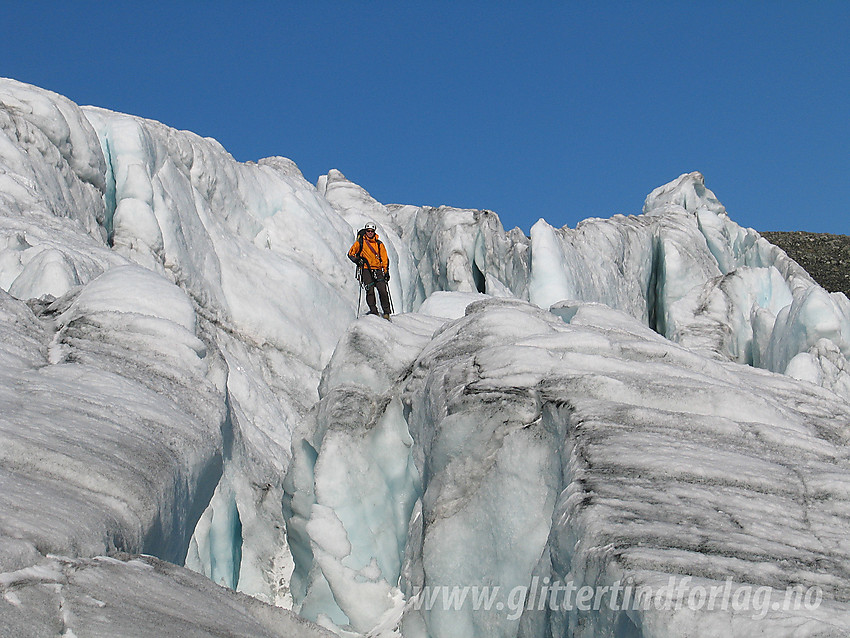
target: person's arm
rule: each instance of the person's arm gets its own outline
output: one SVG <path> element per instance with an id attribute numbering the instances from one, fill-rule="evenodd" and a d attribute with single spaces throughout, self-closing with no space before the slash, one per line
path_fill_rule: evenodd
<path id="1" fill-rule="evenodd" d="M 355 242 L 355 243 L 350 249 L 348 253 L 348 258 L 354 263 L 359 266 L 362 266 L 365 260 L 361 257 L 356 256 L 357 254 L 357 248 L 359 247 L 359 243 Z"/>

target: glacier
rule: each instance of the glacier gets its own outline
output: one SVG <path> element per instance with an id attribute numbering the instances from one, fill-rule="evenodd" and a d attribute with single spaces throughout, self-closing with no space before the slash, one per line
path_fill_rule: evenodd
<path id="1" fill-rule="evenodd" d="M 0 569 L 0 633 L 4 636 L 230 636 L 513 637 L 836 636 L 850 633 L 850 365 L 850 303 L 842 293 L 827 293 L 777 247 L 735 223 L 699 173 L 688 173 L 650 192 L 639 215 L 584 220 L 574 230 L 538 221 L 527 235 L 517 227 L 506 232 L 494 211 L 380 203 L 335 169 L 310 184 L 286 157 L 237 163 L 218 142 L 153 121 L 74 103 L 49 91 L 4 78 L 0 83 Z M 392 262 L 393 321 L 358 316 L 358 285 L 345 254 L 357 228 L 374 220 Z M 569 592 L 590 592 L 592 601 L 559 600 Z"/>

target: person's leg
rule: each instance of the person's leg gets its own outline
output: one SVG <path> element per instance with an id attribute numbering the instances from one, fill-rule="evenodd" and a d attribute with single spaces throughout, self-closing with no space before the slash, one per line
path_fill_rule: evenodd
<path id="1" fill-rule="evenodd" d="M 387 282 L 382 279 L 377 282 L 375 287 L 377 288 L 383 310 L 385 315 L 389 315 L 391 312 L 389 297 L 387 287 Z"/>
<path id="2" fill-rule="evenodd" d="M 375 292 L 375 287 L 373 284 L 372 272 L 367 268 L 363 268 L 361 276 L 363 286 L 364 285 L 366 293 L 365 295 L 366 301 L 370 314 L 379 314 L 377 310 Z"/>

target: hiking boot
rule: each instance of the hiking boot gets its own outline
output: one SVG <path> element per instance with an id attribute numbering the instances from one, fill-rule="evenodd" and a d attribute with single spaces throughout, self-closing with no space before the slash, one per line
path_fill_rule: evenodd
<path id="1" fill-rule="evenodd" d="M 389 313 L 385 313 L 382 315 L 384 319 L 389 320 L 390 320 L 390 315 Z"/>

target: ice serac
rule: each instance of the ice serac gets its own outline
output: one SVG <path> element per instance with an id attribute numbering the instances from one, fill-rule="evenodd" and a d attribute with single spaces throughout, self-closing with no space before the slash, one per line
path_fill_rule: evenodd
<path id="1" fill-rule="evenodd" d="M 671 309 L 673 316 L 666 334 L 678 342 L 718 353 L 730 359 L 784 373 L 794 357 L 804 352 L 817 361 L 817 366 L 831 368 L 835 365 L 826 360 L 817 345 L 821 338 L 830 341 L 845 359 L 850 352 L 850 315 L 847 298 L 841 293 L 828 293 L 814 283 L 810 276 L 783 252 L 750 229 L 744 229 L 730 220 L 712 192 L 705 188 L 702 174 L 692 172 L 650 194 L 644 207 L 646 214 L 658 214 L 680 206 L 695 217 L 706 244 L 717 263 L 720 274 L 695 287 L 679 298 Z M 848 379 L 841 363 L 838 370 L 830 376 L 841 380 L 829 386 L 849 399 L 843 388 Z M 815 375 L 806 379 L 816 383 L 824 377 Z"/>
<path id="2" fill-rule="evenodd" d="M 318 378 L 340 333 L 354 314 L 354 302 L 341 292 L 352 276 L 339 267 L 351 230 L 287 160 L 275 158 L 251 165 L 236 164 L 217 143 L 149 121 L 91 108 L 81 109 L 60 96 L 10 80 L 0 82 L 0 178 L 3 184 L 0 220 L 0 276 L 4 339 L 0 420 L 3 494 L 0 510 L 0 572 L 3 576 L 33 566 L 50 553 L 75 559 L 119 552 L 148 553 L 181 565 L 189 554 L 198 570 L 267 600 L 274 600 L 292 563 L 284 539 L 280 498 L 292 424 L 315 401 Z M 8 603 L 0 616 L 43 614 L 52 627 L 57 612 Z M 308 254 L 290 241 L 290 228 L 302 228 L 301 240 L 317 244 Z M 323 323 L 304 322 L 305 312 L 321 304 Z M 302 291 L 301 304 L 290 304 L 281 291 Z M 66 623 L 66 635 L 86 631 L 83 624 Z M 112 637 L 132 628 L 112 628 Z"/>
<path id="3" fill-rule="evenodd" d="M 528 243 L 524 234 L 516 228 L 506 234 L 495 212 L 484 210 L 461 209 L 450 207 L 421 207 L 401 206 L 393 208 L 393 214 L 407 229 L 406 234 L 417 268 L 422 292 L 426 298 L 435 292 L 446 291 L 470 293 L 477 292 L 499 297 L 523 296 L 527 295 Z"/>
<path id="4" fill-rule="evenodd" d="M 36 298 L 46 294 L 59 297 L 75 286 L 84 284 L 110 266 L 123 261 L 106 248 L 104 191 L 105 187 L 105 165 L 94 130 L 78 107 L 62 96 L 8 79 L 0 79 L 0 201 L 3 213 L 0 217 L 0 287 L 23 299 Z"/>
<path id="5" fill-rule="evenodd" d="M 436 291 L 481 292 L 492 296 L 525 299 L 545 309 L 565 299 L 601 303 L 626 312 L 665 337 L 708 355 L 783 373 L 796 355 L 806 352 L 830 372 L 806 377 L 810 381 L 835 377 L 830 387 L 843 393 L 845 369 L 823 360 L 815 344 L 825 337 L 847 358 L 848 313 L 844 296 L 824 293 L 801 267 L 753 231 L 733 222 L 700 173 L 688 173 L 653 191 L 646 199 L 642 215 L 583 220 L 575 229 L 553 227 L 541 219 L 526 238 L 518 228 L 506 233 L 493 212 L 381 204 L 335 171 L 320 179 L 319 189 L 354 226 L 372 217 L 389 230 L 394 252 L 405 265 L 400 279 L 407 289 L 404 306 L 414 309 Z"/>
<path id="6" fill-rule="evenodd" d="M 361 187 L 349 181 L 337 170 L 319 178 L 318 189 L 354 228 L 360 228 L 365 221 L 372 220 L 388 232 L 386 238 L 390 246 L 393 269 L 399 270 L 405 309 L 414 310 L 435 291 L 479 292 L 499 297 L 514 296 L 527 297 L 528 240 L 518 228 L 505 232 L 497 215 L 491 211 L 456 208 L 445 206 L 382 205 Z"/>
<path id="7" fill-rule="evenodd" d="M 845 368 L 823 360 L 816 343 L 823 338 L 832 342 L 845 359 L 850 351 L 847 300 L 841 293 L 825 293 L 800 266 L 752 230 L 742 228 L 730 219 L 699 173 L 691 173 L 653 191 L 647 198 L 643 215 L 584 220 L 574 229 L 555 229 L 541 219 L 531 230 L 528 300 L 544 308 L 566 299 L 603 303 L 631 315 L 669 339 L 710 356 L 731 360 L 784 373 L 794 356 L 805 352 L 831 371 L 826 375 L 809 374 L 806 379 L 813 382 L 828 378 L 842 379 L 829 386 L 843 393 Z M 803 374 L 804 367 L 796 366 L 797 374 Z"/>
<path id="8" fill-rule="evenodd" d="M 850 459 L 850 408 L 840 396 L 785 376 L 706 356 L 677 346 L 627 314 L 601 304 L 565 301 L 548 312 L 520 300 L 473 300 L 462 318 L 445 322 L 429 339 L 410 319 L 391 325 L 372 317 L 351 327 L 326 371 L 323 397 L 294 457 L 288 480 L 289 531 L 296 561 L 297 607 L 310 618 L 327 618 L 344 633 L 408 637 L 509 636 L 538 637 L 573 636 L 641 637 L 662 636 L 838 635 L 850 629 L 850 549 L 844 532 Z M 741 603 L 769 591 L 777 605 L 803 585 L 821 588 L 817 607 L 786 609 Z M 671 577 L 686 601 L 692 592 L 728 591 L 726 603 L 701 610 L 663 603 Z M 591 590 L 605 599 L 587 608 L 552 600 L 543 583 Z M 662 597 L 623 604 L 625 587 Z M 370 346 L 378 341 L 389 350 L 369 357 Z M 399 566 L 399 541 L 407 539 Z"/>
<path id="9" fill-rule="evenodd" d="M 294 438 L 292 465 L 287 475 L 285 506 L 289 539 L 295 561 L 292 588 L 295 608 L 309 619 L 330 618 L 333 623 L 365 634 L 383 622 L 397 623 L 402 596 L 399 585 L 410 517 L 421 490 L 404 404 L 399 397 L 404 374 L 443 320 L 417 315 L 404 315 L 391 324 L 371 316 L 356 324 L 344 336 L 322 378 L 319 403 Z M 394 343 L 390 349 L 380 344 Z"/>
<path id="10" fill-rule="evenodd" d="M 101 236 L 104 219 L 103 193 L 105 188 L 105 166 L 92 128 L 78 107 L 65 97 L 5 78 L 0 78 L 0 124 L 4 170 L 0 182 L 4 207 L 16 215 L 45 212 L 57 217 L 77 220 L 90 235 Z"/>
<path id="11" fill-rule="evenodd" d="M 268 158 L 257 163 L 237 164 L 217 142 L 146 120 L 89 107 L 84 110 L 98 135 L 107 163 L 107 219 L 111 219 L 110 238 L 114 252 L 178 284 L 191 298 L 206 338 L 221 353 L 226 373 L 228 429 L 222 478 L 190 546 L 187 564 L 218 582 L 272 602 L 286 595 L 287 573 L 292 564 L 283 537 L 284 525 L 279 505 L 283 475 L 290 456 L 290 432 L 318 397 L 316 389 L 321 371 L 355 310 L 357 285 L 345 254 L 353 230 L 286 158 Z"/>
<path id="12" fill-rule="evenodd" d="M 419 466 L 424 480 L 420 518 L 408 539 L 405 591 L 420 603 L 430 592 L 468 584 L 500 588 L 505 592 L 526 585 L 546 545 L 560 482 L 557 435 L 541 421 L 539 397 L 522 383 L 530 380 L 523 369 L 505 369 L 505 344 L 518 331 L 524 333 L 531 325 L 545 333 L 563 323 L 551 313 L 523 313 L 521 309 L 532 309 L 527 303 L 512 301 L 493 302 L 483 314 L 485 301 L 469 305 L 467 316 L 445 327 L 419 356 L 412 369 L 405 399 L 410 403 L 410 428 L 417 445 Z M 410 607 L 402 625 L 405 636 L 515 636 L 518 620 L 507 618 L 503 609 L 474 609 L 470 605 L 458 611 L 438 605 L 421 613 Z M 506 393 L 486 374 L 490 365 L 505 372 L 515 384 Z"/>
<path id="13" fill-rule="evenodd" d="M 576 636 L 613 635 L 653 635 L 747 636 L 760 632 L 783 636 L 808 631 L 813 635 L 847 632 L 848 614 L 847 545 L 841 532 L 847 475 L 848 406 L 845 400 L 812 386 L 800 386 L 786 377 L 727 362 L 712 362 L 651 335 L 604 307 L 579 307 L 562 337 L 565 350 L 548 347 L 556 362 L 538 386 L 547 398 L 544 419 L 560 426 L 565 438 L 561 449 L 566 481 L 556 511 L 549 549 L 553 581 L 573 578 L 598 588 L 627 582 L 662 592 L 671 575 L 691 577 L 689 594 L 698 585 L 709 591 L 730 579 L 735 587 L 770 588 L 775 598 L 770 608 L 716 608 L 698 614 L 690 609 L 584 612 L 551 613 L 552 636 L 568 629 Z M 784 592 L 800 583 L 822 586 L 825 599 L 816 611 L 777 611 Z M 604 334 L 600 349 L 586 344 Z M 599 330 L 604 324 L 618 327 L 613 330 Z M 593 349 L 597 356 L 584 358 Z"/>
<path id="14" fill-rule="evenodd" d="M 216 594 L 186 579 L 176 567 L 141 570 L 84 562 L 88 557 L 124 552 L 153 554 L 181 565 L 195 525 L 208 503 L 222 470 L 222 431 L 227 427 L 221 359 L 197 337 L 193 305 L 179 288 L 147 270 L 128 265 L 107 271 L 75 295 L 63 297 L 41 309 L 38 318 L 28 306 L 0 291 L 2 323 L 0 417 L 0 486 L 0 635 L 45 635 L 58 629 L 64 635 L 118 636 L 140 635 L 139 612 L 159 636 L 184 635 L 187 621 L 198 627 L 232 628 L 236 635 L 310 635 L 265 631 L 245 619 L 245 603 L 234 599 L 212 612 L 202 612 L 212 600 L 229 598 L 222 590 Z M 60 555 L 69 559 L 45 559 L 44 555 Z"/>

